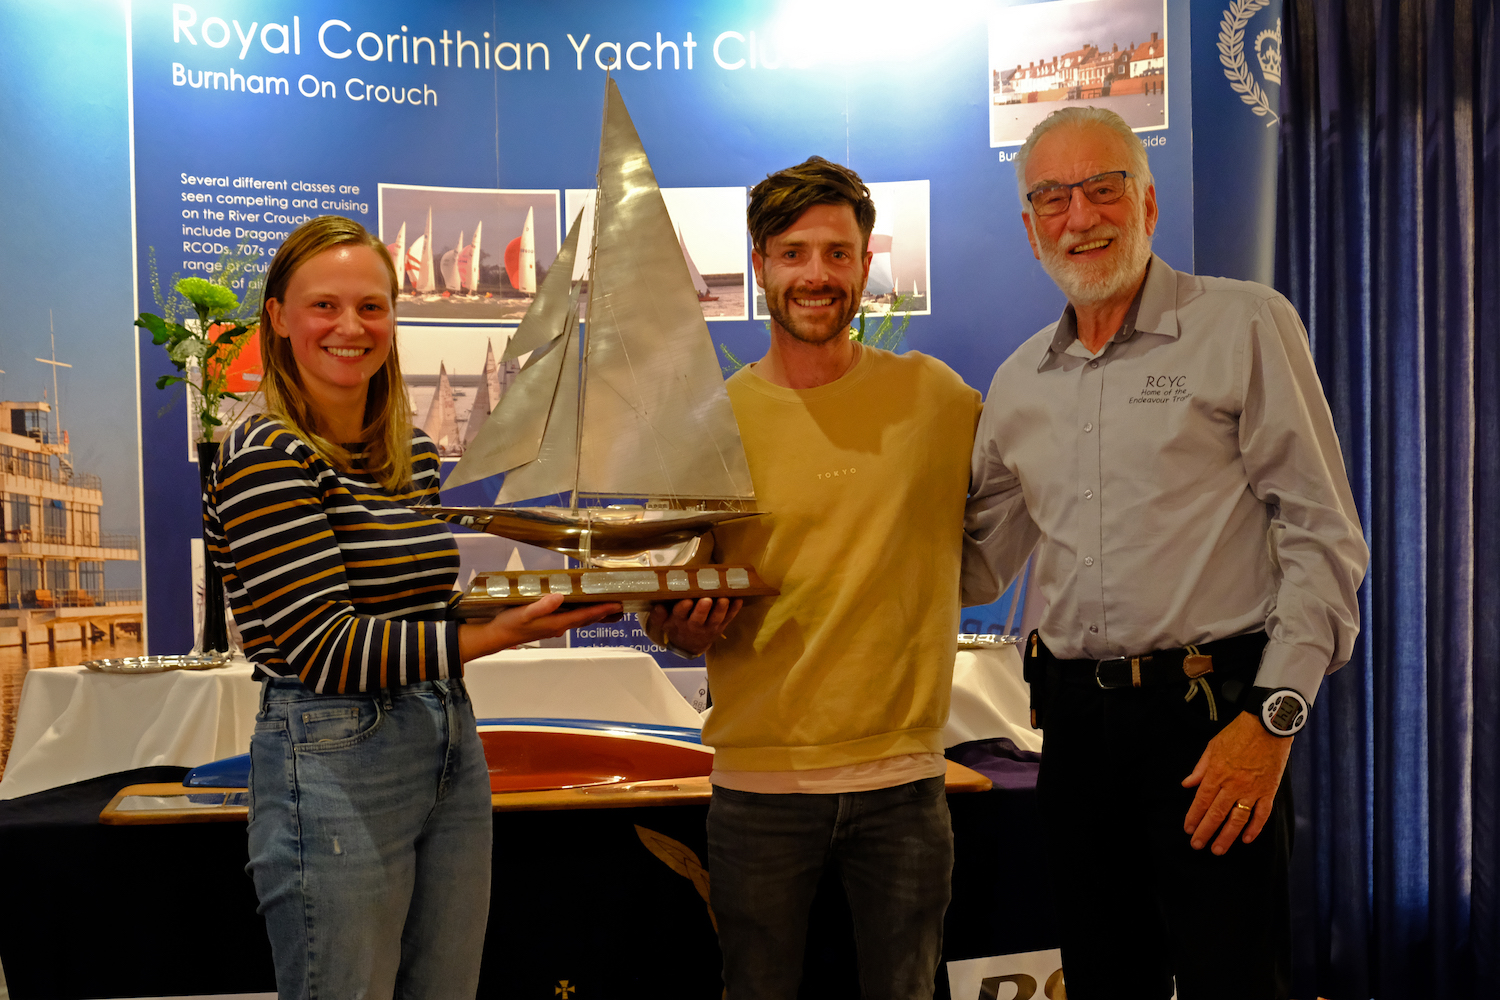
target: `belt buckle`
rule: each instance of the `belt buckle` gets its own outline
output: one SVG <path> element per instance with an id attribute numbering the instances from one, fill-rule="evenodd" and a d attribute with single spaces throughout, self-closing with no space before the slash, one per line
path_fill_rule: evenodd
<path id="1" fill-rule="evenodd" d="M 1095 678 L 1097 686 L 1101 689 L 1106 690 L 1120 689 L 1129 685 L 1124 684 L 1106 683 L 1100 672 L 1117 664 L 1122 668 L 1127 668 L 1131 658 L 1121 657 L 1115 657 L 1096 661 Z"/>

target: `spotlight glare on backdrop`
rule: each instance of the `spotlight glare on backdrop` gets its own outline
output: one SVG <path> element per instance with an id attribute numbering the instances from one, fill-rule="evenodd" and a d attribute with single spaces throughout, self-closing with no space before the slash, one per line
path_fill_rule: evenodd
<path id="1" fill-rule="evenodd" d="M 984 27 L 988 4 L 977 0 L 932 0 L 920 3 L 909 0 L 869 0 L 857 5 L 831 0 L 783 0 L 756 48 L 759 61 L 768 68 L 784 67 L 802 69 L 823 65 L 880 64 L 911 61 L 932 55 L 959 35 Z"/>

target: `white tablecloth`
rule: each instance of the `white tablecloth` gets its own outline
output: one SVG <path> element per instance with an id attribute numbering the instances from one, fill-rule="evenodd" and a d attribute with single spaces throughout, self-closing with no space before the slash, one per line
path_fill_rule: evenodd
<path id="1" fill-rule="evenodd" d="M 636 650 L 595 647 L 578 647 L 569 649 L 510 650 L 471 661 L 465 668 L 466 683 L 478 718 L 512 717 L 592 719 L 699 728 L 699 716 L 648 654 Z"/>
<path id="2" fill-rule="evenodd" d="M 101 674 L 80 666 L 33 669 L 25 677 L 12 746 L 0 788 L 1 800 L 115 772 L 154 765 L 191 766 L 248 751 L 260 690 L 247 660 L 227 667 L 203 671 L 178 670 L 142 675 Z"/>
<path id="3" fill-rule="evenodd" d="M 944 747 L 950 747 L 973 740 L 1007 738 L 1020 750 L 1041 751 L 1042 733 L 1029 726 L 1029 689 L 1023 678 L 1021 657 L 1017 645 L 1008 643 L 994 648 L 959 651 L 956 659 L 950 714 L 944 733 Z"/>
<path id="4" fill-rule="evenodd" d="M 0 786 L 0 800 L 124 770 L 155 765 L 193 766 L 248 751 L 260 690 L 248 661 L 215 670 L 134 675 L 102 674 L 79 667 L 33 669 L 25 678 L 12 748 Z M 697 727 L 700 718 L 648 655 L 635 650 L 577 648 L 510 650 L 469 662 L 464 673 L 477 716 L 580 718 Z"/>

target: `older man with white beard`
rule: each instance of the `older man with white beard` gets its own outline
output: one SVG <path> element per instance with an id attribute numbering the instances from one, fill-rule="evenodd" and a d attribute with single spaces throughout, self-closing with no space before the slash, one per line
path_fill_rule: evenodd
<path id="1" fill-rule="evenodd" d="M 1034 725 L 1046 731 L 1039 788 L 1069 1000 L 1170 997 L 1175 987 L 1179 1000 L 1287 997 L 1290 960 L 1288 865 L 1292 827 L 1290 789 L 1281 780 L 1294 734 L 1303 726 L 1323 676 L 1348 661 L 1358 629 L 1356 592 L 1369 559 L 1328 409 L 1296 311 L 1265 285 L 1178 273 L 1150 251 L 1158 210 L 1146 149 L 1119 115 L 1095 108 L 1068 108 L 1040 123 L 1015 157 L 1023 220 L 1034 254 L 1069 300 L 1062 317 L 1027 341 L 996 372 L 976 436 L 966 532 L 986 558 L 965 562 L 965 603 L 989 600 L 1035 549 L 1042 616 L 1024 649 Z"/>

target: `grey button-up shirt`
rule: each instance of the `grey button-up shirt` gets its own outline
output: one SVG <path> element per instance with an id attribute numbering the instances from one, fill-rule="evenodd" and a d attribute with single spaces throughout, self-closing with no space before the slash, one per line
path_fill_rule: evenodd
<path id="1" fill-rule="evenodd" d="M 1035 586 L 1045 608 L 1039 627 L 1047 646 L 1061 658 L 1108 658 L 1210 641 L 1265 627 L 1270 639 L 1255 683 L 1265 687 L 1292 687 L 1312 699 L 1324 675 L 1348 661 L 1359 625 L 1356 595 L 1369 558 L 1329 412 L 1298 315 L 1284 296 L 1260 284 L 1181 273 L 1154 256 L 1134 310 L 1097 356 L 1078 342 L 1073 310 L 1031 338 L 998 369 L 989 391 L 976 437 L 966 524 L 965 603 L 991 601 L 1036 547 Z"/>

